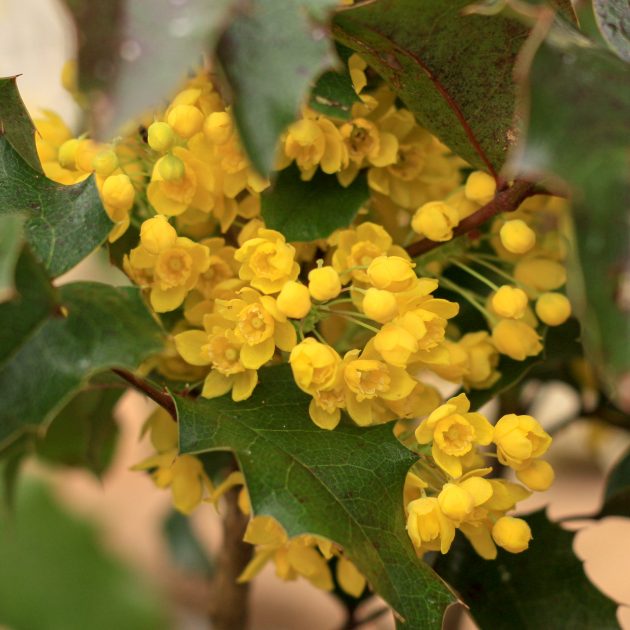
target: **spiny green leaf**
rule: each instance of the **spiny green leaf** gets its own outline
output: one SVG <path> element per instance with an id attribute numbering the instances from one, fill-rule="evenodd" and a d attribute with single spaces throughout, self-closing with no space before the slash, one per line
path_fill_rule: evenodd
<path id="1" fill-rule="evenodd" d="M 388 83 L 421 123 L 472 165 L 495 174 L 503 167 L 507 150 L 516 138 L 514 127 L 515 91 L 513 72 L 516 56 L 529 31 L 524 25 L 500 15 L 492 16 L 464 15 L 462 10 L 470 4 L 470 0 L 382 0 L 341 11 L 335 16 L 333 33 L 338 40 L 361 54 Z"/>
<path id="2" fill-rule="evenodd" d="M 27 218 L 25 225 L 25 236 L 34 254 L 44 265 L 52 277 L 59 276 L 74 266 L 103 242 L 112 228 L 112 224 L 103 207 L 92 176 L 80 183 L 70 186 L 65 186 L 51 181 L 28 165 L 24 159 L 17 153 L 5 135 L 0 137 L 0 217 L 22 212 Z"/>
<path id="3" fill-rule="evenodd" d="M 630 62 L 630 4 L 625 0 L 593 0 L 593 6 L 594 12 L 598 26 L 602 35 L 612 50 L 613 50 L 625 61 Z"/>
<path id="4" fill-rule="evenodd" d="M 628 450 L 617 463 L 608 475 L 604 500 L 604 504 L 598 516 L 602 517 L 616 515 L 630 517 L 630 450 Z"/>
<path id="5" fill-rule="evenodd" d="M 99 387 L 88 388 L 80 392 L 71 400 L 64 407 L 56 416 L 42 440 L 36 443 L 37 455 L 51 463 L 74 467 L 87 468 L 99 476 L 107 469 L 114 451 L 118 430 L 113 414 L 115 407 L 126 388 L 122 386 L 115 388 Z"/>
<path id="6" fill-rule="evenodd" d="M 250 400 L 236 404 L 227 396 L 211 400 L 176 399 L 180 432 L 180 448 L 182 453 L 200 453 L 211 450 L 233 450 L 245 477 L 254 514 L 274 516 L 291 537 L 306 533 L 316 534 L 339 543 L 363 573 L 373 588 L 406 622 L 404 628 L 440 628 L 444 610 L 454 599 L 448 589 L 415 554 L 406 532 L 402 493 L 404 477 L 416 457 L 394 438 L 391 425 L 362 428 L 343 424 L 334 431 L 320 430 L 308 418 L 308 397 L 295 386 L 288 365 L 261 370 L 261 381 Z"/>
<path id="7" fill-rule="evenodd" d="M 24 216 L 20 214 L 7 215 L 0 216 L 0 303 L 14 294 L 14 280 L 15 268 L 23 243 L 23 234 Z"/>
<path id="8" fill-rule="evenodd" d="M 217 55 L 233 96 L 235 118 L 243 144 L 255 168 L 263 175 L 268 175 L 274 164 L 277 141 L 282 131 L 297 118 L 300 105 L 306 100 L 310 85 L 333 61 L 329 44 L 323 26 L 313 23 L 312 17 L 321 20 L 326 10 L 337 4 L 332 0 L 251 0 L 241 12 L 236 15 L 219 41 Z"/>
<path id="9" fill-rule="evenodd" d="M 480 627 L 495 630 L 534 630 L 564 628 L 590 628 L 603 630 L 620 628 L 616 619 L 617 605 L 595 588 L 587 578 L 581 562 L 575 555 L 572 548 L 574 534 L 549 521 L 542 510 L 527 517 L 533 536 L 529 549 L 522 554 L 513 554 L 500 550 L 496 561 L 487 561 L 478 556 L 467 541 L 460 535 L 447 555 L 439 557 L 435 569 L 459 594 Z"/>
<path id="10" fill-rule="evenodd" d="M 134 369 L 148 356 L 163 348 L 162 330 L 149 313 L 138 290 L 134 288 L 116 288 L 96 283 L 83 282 L 63 286 L 53 293 L 41 286 L 37 288 L 34 270 L 18 270 L 18 295 L 14 300 L 0 305 L 0 393 L 3 403 L 0 409 L 0 447 L 16 439 L 21 434 L 40 430 L 45 427 L 92 375 L 113 367 Z M 27 257 L 23 267 L 28 267 L 30 263 Z"/>
<path id="11" fill-rule="evenodd" d="M 7 627 L 34 630 L 110 630 L 164 630 L 168 627 L 158 593 L 149 588 L 148 584 L 105 552 L 99 543 L 93 527 L 62 510 L 53 500 L 50 492 L 42 485 L 23 480 L 19 485 L 14 513 L 0 518 L 0 624 Z"/>
<path id="12" fill-rule="evenodd" d="M 298 167 L 293 165 L 280 172 L 271 189 L 263 194 L 261 200 L 261 211 L 267 227 L 280 231 L 290 241 L 310 241 L 328 237 L 335 229 L 346 227 L 350 224 L 369 195 L 365 173 L 361 173 L 347 188 L 339 184 L 336 177 L 318 171 L 310 181 L 302 181 Z"/>
<path id="13" fill-rule="evenodd" d="M 42 171 L 34 140 L 35 127 L 20 96 L 16 81 L 17 77 L 0 78 L 0 134 L 6 138 L 15 150 L 31 168 L 41 173 Z"/>
<path id="14" fill-rule="evenodd" d="M 621 388 L 621 381 L 630 369 L 630 321 L 626 285 L 630 245 L 627 226 L 629 216 L 626 204 L 630 190 L 628 143 L 630 136 L 630 67 L 609 51 L 595 46 L 567 26 L 557 23 L 534 57 L 527 88 L 530 114 L 526 135 L 515 156 L 515 171 L 536 175 L 553 174 L 565 180 L 572 187 L 577 255 L 570 266 L 569 284 L 576 312 L 582 324 L 586 350 L 613 392 Z"/>

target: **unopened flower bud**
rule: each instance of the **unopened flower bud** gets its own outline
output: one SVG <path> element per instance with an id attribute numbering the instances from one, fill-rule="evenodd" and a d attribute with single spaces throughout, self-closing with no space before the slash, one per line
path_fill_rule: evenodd
<path id="1" fill-rule="evenodd" d="M 288 317 L 296 319 L 300 319 L 306 316 L 311 308 L 311 302 L 308 288 L 304 285 L 295 281 L 289 281 L 284 284 L 277 298 L 277 305 L 279 310 Z"/>

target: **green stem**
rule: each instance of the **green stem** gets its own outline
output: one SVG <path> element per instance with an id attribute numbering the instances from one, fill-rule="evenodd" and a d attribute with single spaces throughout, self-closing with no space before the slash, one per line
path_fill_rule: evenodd
<path id="1" fill-rule="evenodd" d="M 499 287 L 491 281 L 481 274 L 472 268 L 462 262 L 457 260 L 453 260 L 452 263 L 468 273 L 470 275 L 478 280 L 483 283 L 494 291 L 498 291 Z"/>

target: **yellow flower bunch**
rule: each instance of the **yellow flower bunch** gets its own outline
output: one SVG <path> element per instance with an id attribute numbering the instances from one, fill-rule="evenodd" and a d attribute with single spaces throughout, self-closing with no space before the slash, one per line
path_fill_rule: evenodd
<path id="1" fill-rule="evenodd" d="M 462 393 L 437 408 L 425 418 L 414 432 L 421 458 L 407 477 L 405 492 L 408 533 L 418 553 L 437 550 L 447 554 L 458 528 L 482 557 L 489 559 L 496 557 L 496 544 L 514 554 L 527 549 L 532 536 L 526 521 L 507 515 L 517 503 L 531 494 L 531 490 L 544 491 L 552 484 L 554 476 L 553 469 L 546 461 L 540 459 L 550 447 L 551 438 L 532 416 L 510 414 L 503 416 L 493 427 L 483 415 L 471 411 L 467 397 Z M 496 457 L 500 463 L 513 469 L 523 485 L 501 479 L 487 479 L 493 468 L 484 466 L 488 456 Z M 479 447 L 496 446 L 495 454 Z"/>

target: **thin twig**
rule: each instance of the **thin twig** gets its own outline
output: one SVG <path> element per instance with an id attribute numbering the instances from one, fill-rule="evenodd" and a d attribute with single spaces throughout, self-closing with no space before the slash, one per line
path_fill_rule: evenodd
<path id="1" fill-rule="evenodd" d="M 539 187 L 532 183 L 522 180 L 516 180 L 512 186 L 499 193 L 488 203 L 471 215 L 462 220 L 453 231 L 453 238 L 463 235 L 480 226 L 498 214 L 516 210 L 525 199 L 541 192 Z M 444 244 L 444 242 L 438 242 L 425 238 L 408 246 L 406 250 L 410 256 L 414 258 L 426 253 Z"/>
<path id="2" fill-rule="evenodd" d="M 116 368 L 112 368 L 113 372 L 129 383 L 136 389 L 146 395 L 170 413 L 172 417 L 176 420 L 177 416 L 175 405 L 173 400 L 170 395 L 165 392 L 158 390 L 146 381 L 138 377 L 126 370 Z"/>

